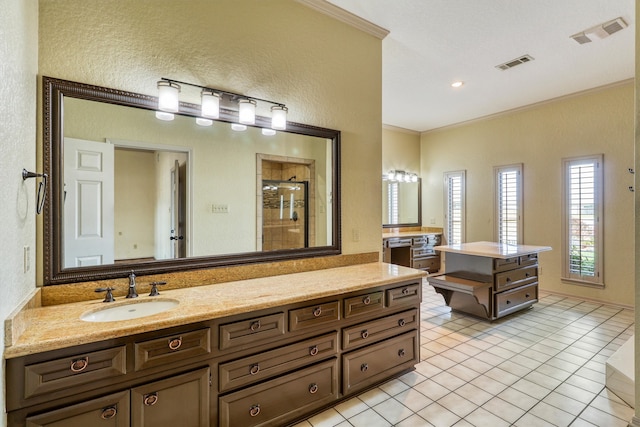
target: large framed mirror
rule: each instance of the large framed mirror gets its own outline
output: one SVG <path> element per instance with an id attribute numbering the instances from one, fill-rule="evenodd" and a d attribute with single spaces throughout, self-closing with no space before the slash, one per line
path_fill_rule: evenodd
<path id="1" fill-rule="evenodd" d="M 46 197 L 43 224 L 44 285 L 124 277 L 133 269 L 139 275 L 340 254 L 340 131 L 289 122 L 286 131 L 279 131 L 274 135 L 263 135 L 262 128 L 270 128 L 270 118 L 256 117 L 256 124 L 241 132 L 232 130 L 230 124 L 237 121 L 237 112 L 221 108 L 220 117 L 212 126 L 198 126 L 195 119 L 201 114 L 199 105 L 182 102 L 174 120 L 166 121 L 156 119 L 157 97 L 47 77 L 43 77 L 43 166 L 51 185 Z"/>
<path id="2" fill-rule="evenodd" d="M 421 179 L 417 177 L 416 181 L 411 181 L 395 180 L 389 179 L 383 176 L 382 195 L 382 208 L 383 228 L 412 227 L 421 226 Z"/>

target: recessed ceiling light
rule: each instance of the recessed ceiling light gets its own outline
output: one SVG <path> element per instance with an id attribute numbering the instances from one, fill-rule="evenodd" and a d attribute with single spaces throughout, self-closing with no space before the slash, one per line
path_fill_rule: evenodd
<path id="1" fill-rule="evenodd" d="M 456 81 L 451 84 L 451 86 L 454 88 L 459 88 L 463 86 L 464 84 L 464 82 L 460 81 Z"/>

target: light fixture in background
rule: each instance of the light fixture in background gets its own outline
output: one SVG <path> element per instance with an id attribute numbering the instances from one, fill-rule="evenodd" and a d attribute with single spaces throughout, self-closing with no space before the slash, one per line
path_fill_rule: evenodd
<path id="1" fill-rule="evenodd" d="M 201 93 L 201 113 L 202 117 L 213 119 L 219 119 L 220 99 L 220 95 L 212 90 L 208 89 L 203 89 Z"/>
<path id="2" fill-rule="evenodd" d="M 175 117 L 173 113 L 171 113 L 160 111 L 156 111 L 155 114 L 156 118 L 160 120 L 166 121 L 170 121 L 174 120 Z"/>
<path id="3" fill-rule="evenodd" d="M 200 126 L 212 126 L 213 124 L 213 120 L 199 117 L 197 118 L 196 119 L 196 124 L 198 124 Z"/>
<path id="4" fill-rule="evenodd" d="M 600 39 L 603 39 L 627 27 L 628 25 L 621 16 L 614 19 L 597 25 L 584 30 L 571 36 L 570 37 L 580 44 L 584 44 L 592 42 L 594 38 L 594 36 Z"/>
<path id="5" fill-rule="evenodd" d="M 272 119 L 272 129 L 281 130 L 285 130 L 286 128 L 287 116 L 288 108 L 283 105 L 277 105 L 271 107 Z"/>
<path id="6" fill-rule="evenodd" d="M 258 102 L 273 104 L 271 111 L 271 128 L 277 130 L 285 130 L 287 126 L 287 115 L 288 109 L 284 104 L 264 99 L 239 94 L 227 91 L 162 77 L 157 84 L 159 92 L 158 97 L 158 108 L 161 112 L 170 113 L 178 113 L 180 108 L 179 97 L 181 86 L 189 86 L 201 88 L 201 104 L 200 117 L 207 119 L 220 119 L 220 111 L 223 106 L 228 111 L 238 111 L 237 121 L 242 124 L 255 125 L 256 121 L 256 109 Z M 162 120 L 170 120 L 167 115 L 155 115 Z M 191 106 L 187 110 L 193 115 Z M 229 114 L 223 118 L 229 121 Z"/>
<path id="7" fill-rule="evenodd" d="M 451 83 L 451 87 L 455 88 L 459 88 L 463 86 L 464 84 L 464 82 L 460 81 L 453 81 L 455 82 Z"/>
<path id="8" fill-rule="evenodd" d="M 262 128 L 261 133 L 262 131 L 262 135 L 268 136 L 272 136 L 276 134 L 276 130 L 267 128 Z"/>
<path id="9" fill-rule="evenodd" d="M 247 127 L 247 126 L 242 124 L 232 123 L 231 125 L 231 129 L 235 131 L 246 131 Z"/>
<path id="10" fill-rule="evenodd" d="M 162 80 L 157 83 L 158 91 L 158 108 L 159 110 L 171 113 L 177 113 L 179 110 L 179 99 L 180 85 L 174 82 Z"/>
<path id="11" fill-rule="evenodd" d="M 418 182 L 418 175 L 415 173 L 408 172 L 400 170 L 391 170 L 385 175 L 383 175 L 383 180 L 403 182 Z"/>
<path id="12" fill-rule="evenodd" d="M 239 105 L 239 122 L 243 124 L 247 124 L 251 125 L 255 124 L 255 118 L 256 114 L 255 114 L 257 102 L 251 99 L 241 99 L 238 101 Z"/>

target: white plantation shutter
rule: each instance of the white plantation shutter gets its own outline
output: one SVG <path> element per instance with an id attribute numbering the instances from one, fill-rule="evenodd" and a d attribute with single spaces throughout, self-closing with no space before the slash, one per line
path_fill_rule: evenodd
<path id="1" fill-rule="evenodd" d="M 388 199 L 387 203 L 388 209 L 388 216 L 390 224 L 399 224 L 399 189 L 398 182 L 388 182 Z"/>
<path id="2" fill-rule="evenodd" d="M 465 171 L 458 171 L 456 172 L 449 172 L 445 173 L 445 236 L 447 244 L 459 244 L 464 242 L 465 204 Z"/>
<path id="3" fill-rule="evenodd" d="M 499 167 L 495 168 L 496 190 L 496 227 L 497 241 L 500 243 L 513 244 L 522 244 L 522 165 L 513 165 L 511 166 Z"/>
<path id="4" fill-rule="evenodd" d="M 564 202 L 564 275 L 566 279 L 597 284 L 602 284 L 601 272 L 602 232 L 601 224 L 602 208 L 600 193 L 602 184 L 602 172 L 601 168 L 602 156 L 591 156 L 564 160 L 565 183 Z"/>

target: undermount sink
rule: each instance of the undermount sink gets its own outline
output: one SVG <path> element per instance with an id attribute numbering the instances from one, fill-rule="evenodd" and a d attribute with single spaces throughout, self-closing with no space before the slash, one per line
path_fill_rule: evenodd
<path id="1" fill-rule="evenodd" d="M 148 316 L 160 313 L 166 311 L 179 305 L 179 301 L 171 299 L 157 299 L 155 300 L 134 301 L 112 306 L 107 306 L 94 310 L 83 313 L 80 317 L 81 320 L 89 322 L 108 322 L 134 319 Z"/>

